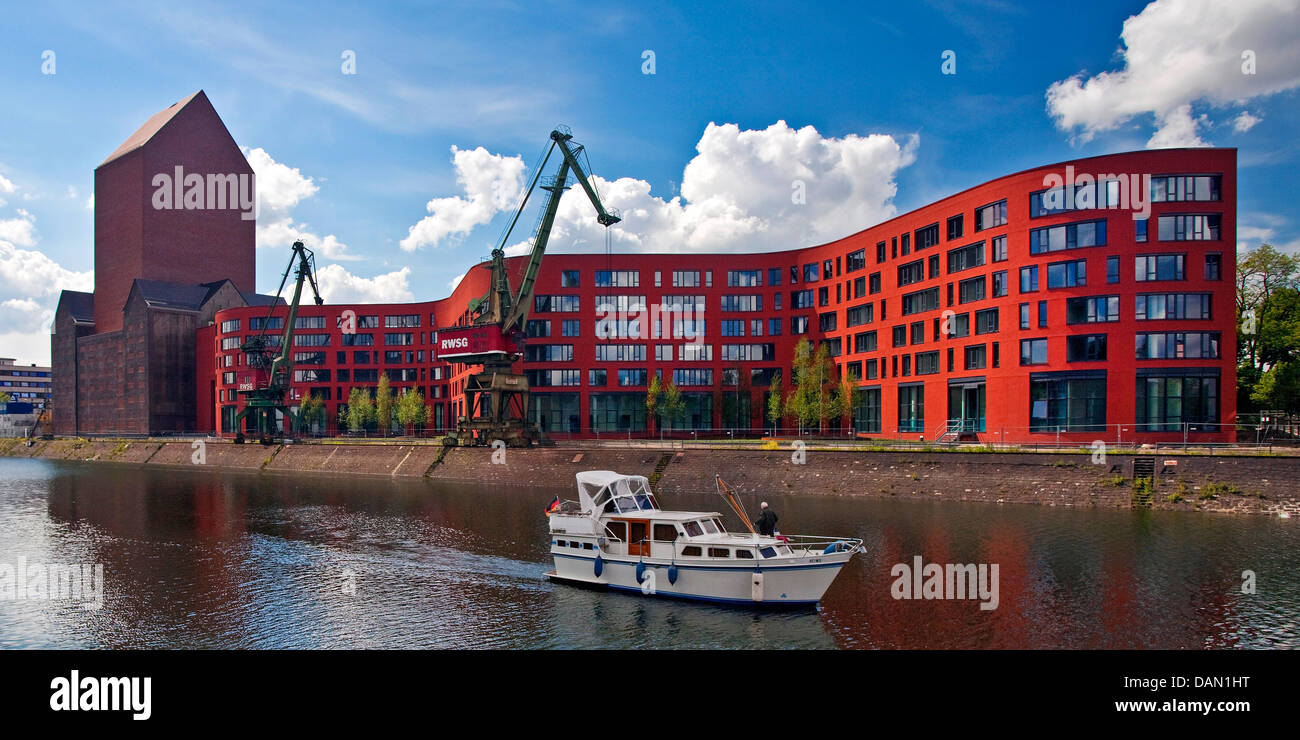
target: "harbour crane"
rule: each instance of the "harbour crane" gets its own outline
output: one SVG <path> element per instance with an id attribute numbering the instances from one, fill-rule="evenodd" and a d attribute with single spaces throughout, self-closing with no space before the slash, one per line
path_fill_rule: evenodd
<path id="1" fill-rule="evenodd" d="M 278 290 L 258 333 L 248 337 L 241 347 L 247 368 L 251 374 L 242 379 L 237 393 L 245 399 L 244 407 L 235 418 L 236 435 L 235 442 L 240 445 L 245 441 L 244 420 L 251 415 L 261 444 L 271 444 L 278 425 L 277 414 L 284 419 L 284 435 L 291 435 L 299 420 L 287 404 L 287 395 L 293 371 L 292 352 L 296 320 L 305 283 L 310 285 L 317 306 L 323 304 L 315 277 L 314 255 L 300 240 L 292 244 L 292 254 Z M 271 333 L 273 314 L 278 306 L 290 273 L 297 267 L 294 290 L 281 336 L 277 338 Z"/>
<path id="2" fill-rule="evenodd" d="M 489 292 L 469 302 L 468 323 L 438 331 L 436 349 L 440 360 L 483 366 L 468 377 L 464 392 L 464 414 L 458 419 L 457 428 L 443 439 L 446 445 L 484 446 L 500 440 L 513 447 L 529 446 L 545 439 L 542 432 L 528 420 L 529 385 L 526 376 L 514 371 L 514 365 L 523 355 L 526 323 L 533 300 L 534 287 L 562 195 L 568 188 L 570 174 L 579 183 L 597 212 L 597 223 L 607 228 L 622 220 L 617 214 L 605 208 L 579 160 L 585 147 L 575 142 L 569 129 L 561 125 L 550 133 L 550 143 L 499 245 L 491 253 L 491 275 Z M 533 237 L 529 258 L 517 290 L 512 286 L 506 269 L 505 247 L 539 180 L 548 195 Z M 557 150 L 562 158 L 555 176 L 542 179 L 548 160 Z"/>

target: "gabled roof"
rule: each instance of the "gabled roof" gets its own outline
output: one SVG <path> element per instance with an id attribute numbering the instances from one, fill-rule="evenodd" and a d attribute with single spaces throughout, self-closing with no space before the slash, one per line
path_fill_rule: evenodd
<path id="1" fill-rule="evenodd" d="M 202 285 L 190 285 L 138 278 L 133 281 L 131 292 L 137 294 L 151 307 L 177 309 L 197 312 L 210 295 L 219 287 L 221 283 Z"/>
<path id="2" fill-rule="evenodd" d="M 59 306 L 67 309 L 75 323 L 94 323 L 94 297 L 92 293 L 64 290 L 60 293 Z"/>
<path id="3" fill-rule="evenodd" d="M 249 292 L 245 292 L 241 291 L 241 295 L 248 306 L 271 306 L 269 305 L 283 306 L 287 305 L 287 301 L 281 297 Z"/>
<path id="4" fill-rule="evenodd" d="M 155 114 L 150 118 L 101 163 L 99 168 L 143 146 L 184 108 L 195 99 L 201 96 L 206 97 L 204 91 L 200 90 L 164 109 Z"/>

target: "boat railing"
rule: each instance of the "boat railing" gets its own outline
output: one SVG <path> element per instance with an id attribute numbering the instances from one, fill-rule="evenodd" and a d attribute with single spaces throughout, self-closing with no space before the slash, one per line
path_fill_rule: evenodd
<path id="1" fill-rule="evenodd" d="M 782 535 L 776 535 L 781 544 L 789 547 L 793 550 L 801 550 L 820 553 L 841 552 L 855 553 L 863 549 L 863 540 L 859 538 L 822 536 L 818 535 Z"/>

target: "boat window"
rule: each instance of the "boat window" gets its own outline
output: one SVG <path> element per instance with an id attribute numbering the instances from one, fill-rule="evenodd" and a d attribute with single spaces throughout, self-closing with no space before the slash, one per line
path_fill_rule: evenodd
<path id="1" fill-rule="evenodd" d="M 731 557 L 729 548 L 721 548 L 711 547 L 707 549 L 709 557 L 722 558 L 727 558 Z"/>
<path id="2" fill-rule="evenodd" d="M 735 549 L 735 557 L 742 558 L 753 559 L 754 557 L 753 551 L 746 549 Z"/>
<path id="3" fill-rule="evenodd" d="M 621 513 L 633 512 L 638 510 L 637 504 L 634 498 L 630 496 L 619 496 L 616 500 L 618 511 Z"/>
<path id="4" fill-rule="evenodd" d="M 621 541 L 626 541 L 626 522 L 618 522 L 611 522 L 607 523 L 605 529 L 607 537 Z"/>
<path id="5" fill-rule="evenodd" d="M 676 540 L 678 532 L 672 524 L 661 524 L 657 523 L 653 525 L 653 539 L 657 541 L 662 541 L 671 542 Z"/>
<path id="6" fill-rule="evenodd" d="M 554 544 L 558 547 L 567 547 L 567 541 L 561 540 L 557 540 Z"/>
<path id="7" fill-rule="evenodd" d="M 709 534 L 718 534 L 719 529 L 713 520 L 705 520 L 701 522 L 705 532 Z"/>
<path id="8" fill-rule="evenodd" d="M 702 536 L 703 531 L 699 523 L 694 521 L 689 521 L 684 523 L 684 528 L 687 535 L 693 537 Z"/>
<path id="9" fill-rule="evenodd" d="M 764 558 L 769 558 L 776 557 L 777 554 L 775 548 L 771 547 L 765 547 L 760 549 L 760 552 Z"/>
<path id="10" fill-rule="evenodd" d="M 700 546 L 685 546 L 682 550 L 682 556 L 701 556 L 702 551 Z"/>
<path id="11" fill-rule="evenodd" d="M 575 541 L 570 541 L 569 546 L 572 548 L 579 549 L 582 547 L 582 543 Z"/>
<path id="12" fill-rule="evenodd" d="M 583 545 L 583 549 L 590 550 L 594 549 L 594 547 L 593 543 L 589 542 L 584 542 Z"/>
<path id="13" fill-rule="evenodd" d="M 645 510 L 652 510 L 657 508 L 654 503 L 653 498 L 648 494 L 637 494 L 636 500 L 640 509 Z"/>

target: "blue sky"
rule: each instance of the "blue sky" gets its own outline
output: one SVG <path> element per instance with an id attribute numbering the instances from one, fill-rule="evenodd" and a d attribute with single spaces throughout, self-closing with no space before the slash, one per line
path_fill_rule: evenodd
<path id="1" fill-rule="evenodd" d="M 93 223 L 88 204 L 95 166 L 150 115 L 198 89 L 205 90 L 236 140 L 259 163 L 259 187 L 282 187 L 279 207 L 263 210 L 258 288 L 273 289 L 294 234 L 314 242 L 335 301 L 442 298 L 458 275 L 489 252 L 510 209 L 483 194 L 510 188 L 521 174 L 511 159 L 531 166 L 555 123 L 569 124 L 589 156 L 616 204 L 647 217 L 629 220 L 616 248 L 740 250 L 791 247 L 843 235 L 994 177 L 1047 162 L 1173 143 L 1239 147 L 1239 241 L 1300 247 L 1300 217 L 1295 213 L 1300 30 L 1299 0 L 1237 2 L 1095 2 L 1069 15 L 1054 4 L 986 2 L 968 3 L 830 3 L 804 8 L 786 3 L 599 3 L 278 4 L 202 3 L 28 3 L 8 9 L 0 47 L 0 279 L 0 353 L 40 362 L 48 358 L 48 322 L 59 287 L 85 287 L 92 267 Z M 598 248 L 582 198 L 570 195 L 554 248 Z M 793 177 L 809 180 L 809 209 L 788 213 L 763 210 L 788 194 Z M 1256 74 L 1242 75 L 1238 55 L 1255 51 Z M 343 51 L 355 51 L 356 75 L 341 73 Z M 943 51 L 955 51 L 956 74 L 942 74 Z M 41 74 L 44 51 L 54 51 L 55 74 Z M 645 50 L 654 53 L 654 74 L 643 74 Z"/>

